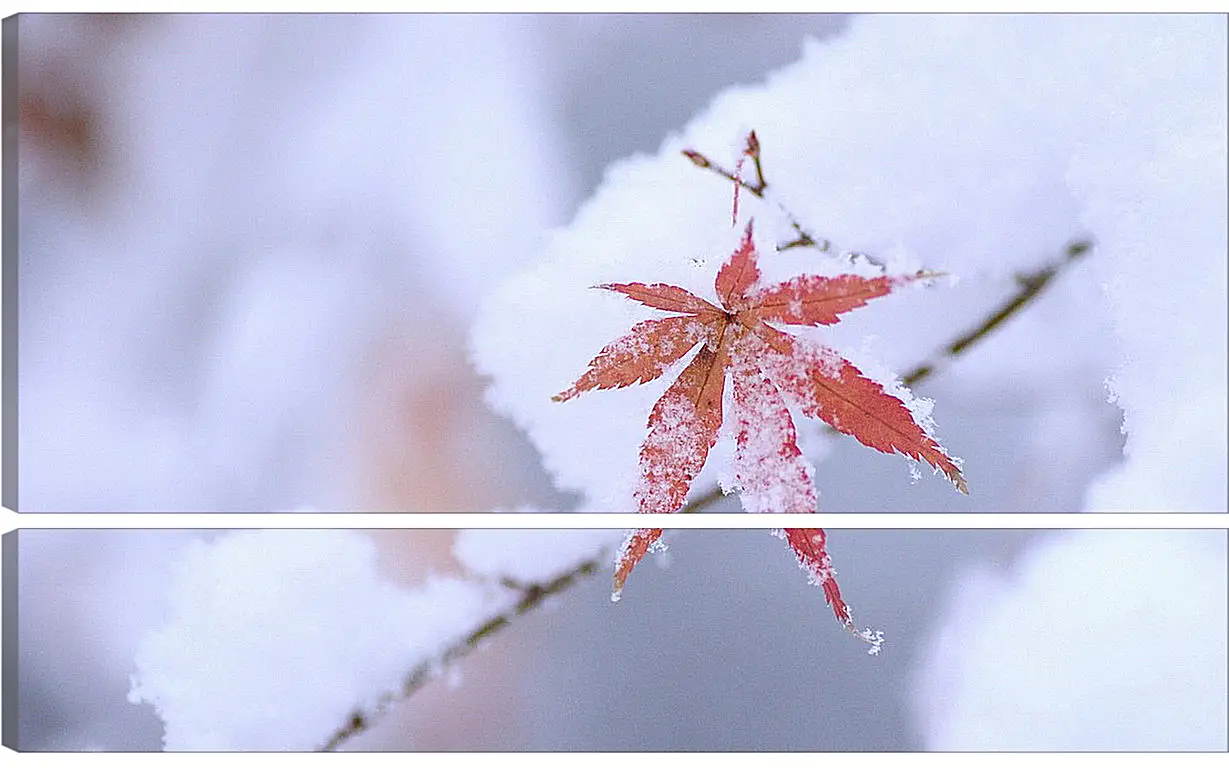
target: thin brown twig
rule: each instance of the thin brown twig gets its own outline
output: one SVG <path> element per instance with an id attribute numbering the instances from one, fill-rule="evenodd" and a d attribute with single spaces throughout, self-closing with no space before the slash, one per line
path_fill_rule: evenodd
<path id="1" fill-rule="evenodd" d="M 992 312 L 977 326 L 950 343 L 943 349 L 902 377 L 902 381 L 906 386 L 910 386 L 928 377 L 943 360 L 955 358 L 982 339 L 1036 298 L 1060 271 L 1091 252 L 1094 243 L 1089 239 L 1077 239 L 1068 244 L 1061 257 L 1031 272 L 1016 276 L 1019 290 Z"/>
<path id="2" fill-rule="evenodd" d="M 757 139 L 754 145 L 754 153 L 748 153 L 752 157 L 758 180 L 753 184 L 718 164 L 714 163 L 706 156 L 694 150 L 683 150 L 683 154 L 695 165 L 713 172 L 729 181 L 737 183 L 741 188 L 764 200 L 768 183 L 764 177 Z M 830 241 L 822 238 L 817 239 L 807 232 L 793 216 L 782 207 L 778 205 L 797 235 L 794 240 L 777 246 L 778 252 L 792 248 L 812 246 L 823 252 L 828 252 L 831 246 Z"/>
<path id="3" fill-rule="evenodd" d="M 757 136 L 754 130 L 751 130 L 747 138 L 745 153 L 752 157 L 757 176 L 759 186 L 762 193 L 767 184 L 764 176 L 761 157 L 761 147 Z"/>

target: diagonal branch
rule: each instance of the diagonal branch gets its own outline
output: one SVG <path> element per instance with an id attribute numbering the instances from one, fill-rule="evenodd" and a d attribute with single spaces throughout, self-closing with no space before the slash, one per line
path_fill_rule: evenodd
<path id="1" fill-rule="evenodd" d="M 904 385 L 910 386 L 929 377 L 943 361 L 954 359 L 982 339 L 1032 302 L 1060 272 L 1089 253 L 1094 246 L 1090 239 L 1078 239 L 1070 242 L 1060 257 L 1031 272 L 1015 277 L 1020 288 L 992 312 L 977 326 L 954 340 L 926 361 L 920 364 L 902 378 Z"/>

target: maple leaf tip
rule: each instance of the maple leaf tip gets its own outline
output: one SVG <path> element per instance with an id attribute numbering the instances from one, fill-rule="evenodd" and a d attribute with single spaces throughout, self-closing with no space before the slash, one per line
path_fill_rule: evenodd
<path id="1" fill-rule="evenodd" d="M 611 602 L 619 602 L 621 598 L 623 590 L 628 574 L 617 570 L 613 576 L 611 598 Z"/>

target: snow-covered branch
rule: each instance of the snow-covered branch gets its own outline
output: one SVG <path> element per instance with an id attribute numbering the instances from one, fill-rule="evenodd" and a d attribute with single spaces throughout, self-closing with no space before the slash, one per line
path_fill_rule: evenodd
<path id="1" fill-rule="evenodd" d="M 372 707 L 352 713 L 346 724 L 330 736 L 321 751 L 334 751 L 347 741 L 369 729 L 394 703 L 407 699 L 432 680 L 440 676 L 447 667 L 468 655 L 515 620 L 541 606 L 546 600 L 563 592 L 585 578 L 608 568 L 610 558 L 602 554 L 582 561 L 567 571 L 545 583 L 522 583 L 509 579 L 501 579 L 502 583 L 517 594 L 515 604 L 486 618 L 463 638 L 447 646 L 433 658 L 421 662 L 406 674 L 399 691 L 383 695 Z"/>

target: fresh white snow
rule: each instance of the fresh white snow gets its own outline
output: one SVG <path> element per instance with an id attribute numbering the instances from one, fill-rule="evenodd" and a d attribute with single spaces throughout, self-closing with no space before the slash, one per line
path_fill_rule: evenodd
<path id="1" fill-rule="evenodd" d="M 396 692 L 406 674 L 418 664 L 431 660 L 494 613 L 509 607 L 514 593 L 493 583 L 433 576 L 412 591 L 388 583 L 377 573 L 375 545 L 362 533 L 341 530 L 317 531 L 274 530 L 232 532 L 211 544 L 196 543 L 181 557 L 169 588 L 170 614 L 163 625 L 149 634 L 138 651 L 130 701 L 152 703 L 165 724 L 164 744 L 167 750 L 311 750 L 321 747 L 356 709 L 372 707 L 382 695 Z"/>
<path id="2" fill-rule="evenodd" d="M 1227 746 L 1227 652 L 1226 536 L 1224 531 L 1081 531 L 1052 532 L 1005 574 L 983 567 L 965 572 L 946 596 L 938 629 L 919 660 L 914 705 L 927 749 L 935 750 L 1103 750 L 1225 750 Z"/>

